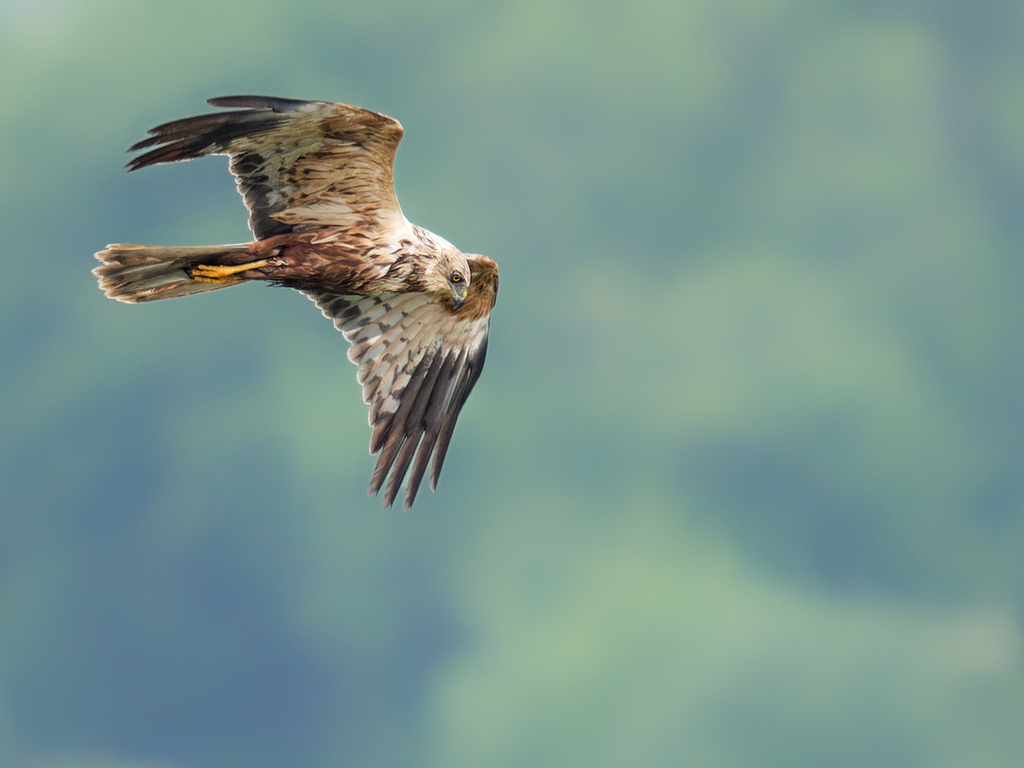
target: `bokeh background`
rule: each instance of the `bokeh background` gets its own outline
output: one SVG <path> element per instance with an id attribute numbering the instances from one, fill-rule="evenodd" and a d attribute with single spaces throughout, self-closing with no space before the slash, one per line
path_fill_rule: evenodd
<path id="1" fill-rule="evenodd" d="M 250 1 L 2 0 L 0 33 L 0 765 L 22 768 L 244 768 L 354 766 L 895 766 L 1024 766 L 1024 45 L 1024 5 L 1017 0 L 777 0 Z M 397 162 L 397 191 L 409 218 L 502 265 L 488 366 L 459 423 L 437 495 L 424 491 L 408 514 L 367 499 L 369 427 L 343 340 L 303 296 L 258 285 L 135 308 L 104 299 L 89 271 L 105 243 L 205 244 L 248 240 L 244 211 L 221 158 L 124 174 L 124 149 L 157 123 L 205 111 L 204 98 L 240 92 L 343 101 L 397 116 L 407 129 Z"/>

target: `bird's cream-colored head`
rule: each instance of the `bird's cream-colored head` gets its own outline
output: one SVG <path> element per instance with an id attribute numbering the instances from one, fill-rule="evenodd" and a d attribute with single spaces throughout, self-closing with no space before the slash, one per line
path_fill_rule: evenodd
<path id="1" fill-rule="evenodd" d="M 444 249 L 437 259 L 431 261 L 423 276 L 423 283 L 426 290 L 436 295 L 440 301 L 454 311 L 459 309 L 468 297 L 471 278 L 471 270 L 466 256 L 456 249 Z"/>

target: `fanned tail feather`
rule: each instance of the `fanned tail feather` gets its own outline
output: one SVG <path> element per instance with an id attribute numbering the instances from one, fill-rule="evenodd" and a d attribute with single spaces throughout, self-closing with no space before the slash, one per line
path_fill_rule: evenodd
<path id="1" fill-rule="evenodd" d="M 240 278 L 219 283 L 196 281 L 190 275 L 190 268 L 201 263 L 216 263 L 219 257 L 247 251 L 248 245 L 193 247 L 172 247 L 118 244 L 112 244 L 95 255 L 104 264 L 93 270 L 107 296 L 126 303 L 138 303 L 189 295 L 223 288 L 244 281 Z"/>

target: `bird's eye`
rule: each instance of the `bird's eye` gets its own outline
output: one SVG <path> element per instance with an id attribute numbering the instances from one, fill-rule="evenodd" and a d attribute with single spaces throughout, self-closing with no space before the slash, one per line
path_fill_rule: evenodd
<path id="1" fill-rule="evenodd" d="M 453 283 L 458 283 L 463 280 L 462 275 L 457 272 L 453 272 L 450 276 L 450 281 Z"/>

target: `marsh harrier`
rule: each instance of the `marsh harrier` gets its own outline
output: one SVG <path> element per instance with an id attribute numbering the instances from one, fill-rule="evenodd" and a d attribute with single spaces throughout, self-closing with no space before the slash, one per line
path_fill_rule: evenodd
<path id="1" fill-rule="evenodd" d="M 398 122 L 383 115 L 341 104 L 251 96 L 209 99 L 209 104 L 231 110 L 192 117 L 160 125 L 128 151 L 149 150 L 131 161 L 128 169 L 225 154 L 249 213 L 254 242 L 235 245 L 176 247 L 113 244 L 95 255 L 104 264 L 94 270 L 107 297 L 132 304 L 189 295 L 257 280 L 289 287 L 308 295 L 351 344 L 347 355 L 356 365 L 372 432 L 370 451 L 379 455 L 369 488 L 371 495 L 384 487 L 383 506 L 391 506 L 407 473 L 404 507 L 411 507 L 431 456 L 430 485 L 434 490 L 458 416 L 481 372 L 486 353 L 490 313 L 498 290 L 498 266 L 489 257 L 463 253 L 441 237 L 409 222 L 401 211 L 393 185 L 393 161 L 403 130 Z"/>

